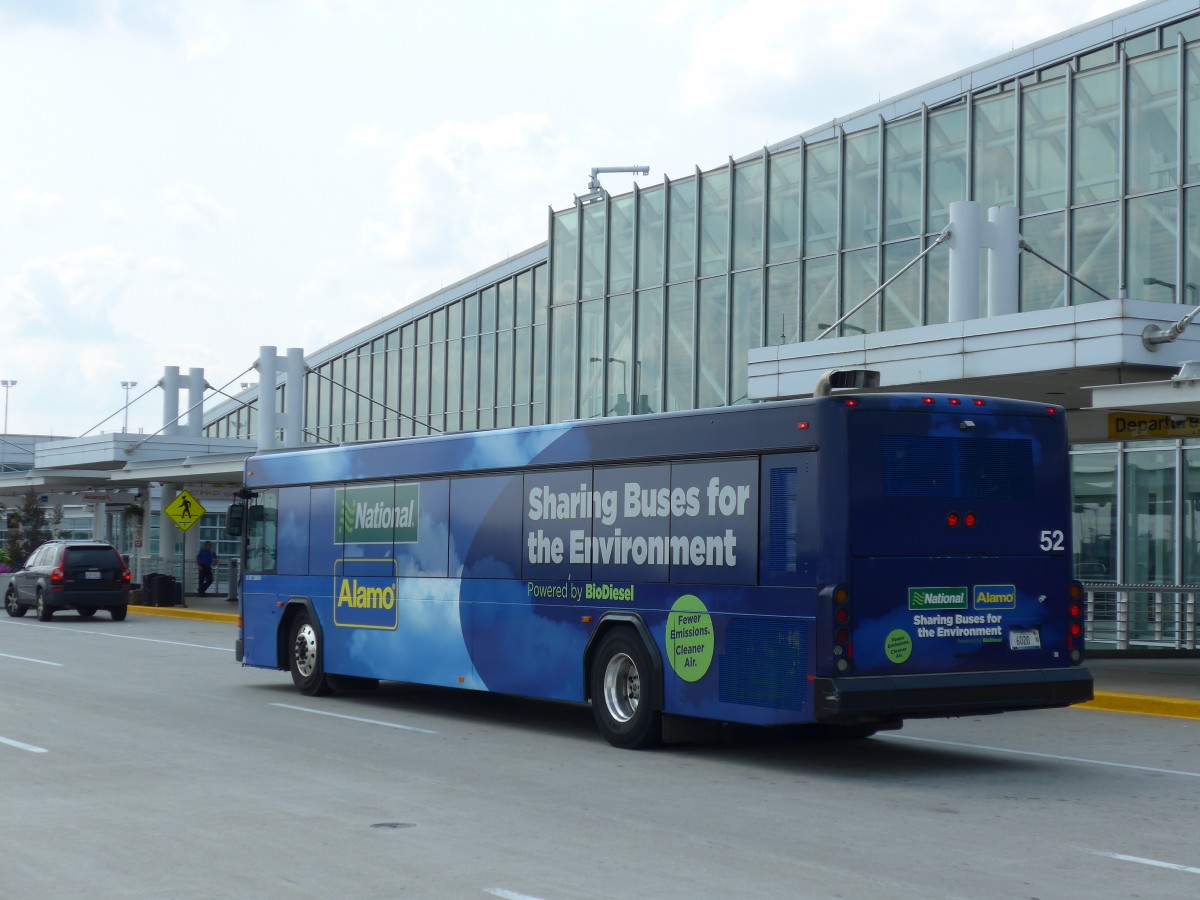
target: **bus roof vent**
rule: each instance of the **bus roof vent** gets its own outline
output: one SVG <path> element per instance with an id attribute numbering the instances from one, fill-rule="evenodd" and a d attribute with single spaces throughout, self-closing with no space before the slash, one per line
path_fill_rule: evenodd
<path id="1" fill-rule="evenodd" d="M 864 389 L 873 389 L 879 387 L 880 381 L 880 374 L 877 370 L 863 369 L 832 369 L 825 372 L 819 379 L 814 389 L 813 397 L 828 396 L 835 390 Z"/>

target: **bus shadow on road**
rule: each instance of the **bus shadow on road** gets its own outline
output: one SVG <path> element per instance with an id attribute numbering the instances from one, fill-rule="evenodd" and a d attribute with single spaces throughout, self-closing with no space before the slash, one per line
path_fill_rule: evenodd
<path id="1" fill-rule="evenodd" d="M 1016 775 L 1054 770 L 1060 765 L 1056 761 L 998 755 L 980 748 L 943 746 L 905 739 L 903 731 L 883 731 L 872 737 L 850 739 L 830 738 L 804 726 L 767 728 L 687 719 L 682 738 L 650 751 L 626 751 L 608 747 L 598 733 L 589 708 L 584 705 L 405 683 L 385 682 L 373 688 L 345 686 L 329 697 L 299 697 L 288 684 L 254 686 L 295 703 L 333 714 L 366 718 L 443 733 L 457 729 L 494 728 L 536 734 L 539 740 L 558 739 L 595 747 L 597 751 L 670 758 L 719 760 L 800 774 L 851 778 L 857 782 L 919 777 L 971 776 L 991 773 Z"/>

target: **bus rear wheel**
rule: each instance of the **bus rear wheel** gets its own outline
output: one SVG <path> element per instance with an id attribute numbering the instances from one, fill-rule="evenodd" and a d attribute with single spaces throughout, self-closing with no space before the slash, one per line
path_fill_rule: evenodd
<path id="1" fill-rule="evenodd" d="M 294 684 L 301 693 L 311 696 L 328 695 L 332 690 L 323 668 L 323 652 L 319 633 L 311 620 L 307 611 L 302 611 L 295 616 L 289 629 L 288 660 Z"/>
<path id="2" fill-rule="evenodd" d="M 659 745 L 662 735 L 661 692 L 650 655 L 638 635 L 629 628 L 619 628 L 607 634 L 599 645 L 591 671 L 591 700 L 594 719 L 603 737 L 612 745 L 624 749 L 642 749 Z"/>

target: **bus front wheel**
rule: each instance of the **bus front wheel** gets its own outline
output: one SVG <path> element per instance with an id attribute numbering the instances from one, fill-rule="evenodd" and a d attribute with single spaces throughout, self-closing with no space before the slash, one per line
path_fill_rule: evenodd
<path id="1" fill-rule="evenodd" d="M 289 666 L 295 686 L 305 695 L 319 696 L 331 693 L 331 687 L 323 669 L 323 653 L 319 633 L 310 619 L 308 612 L 302 611 L 295 616 L 289 630 Z"/>
<path id="2" fill-rule="evenodd" d="M 661 695 L 651 657 L 636 633 L 626 627 L 609 632 L 600 642 L 591 671 L 591 701 L 594 718 L 603 737 L 614 746 L 625 749 L 643 749 L 660 744 L 662 733 Z"/>

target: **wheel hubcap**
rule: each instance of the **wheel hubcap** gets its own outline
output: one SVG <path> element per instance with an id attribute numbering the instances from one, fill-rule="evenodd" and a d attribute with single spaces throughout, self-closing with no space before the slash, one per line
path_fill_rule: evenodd
<path id="1" fill-rule="evenodd" d="M 628 654 L 620 653 L 610 659 L 606 668 L 604 678 L 603 699 L 609 715 L 617 722 L 626 723 L 632 719 L 636 713 L 640 699 L 640 677 L 636 664 Z"/>
<path id="2" fill-rule="evenodd" d="M 297 671 L 302 677 L 307 678 L 311 676 L 315 670 L 317 646 L 316 634 L 311 624 L 305 623 L 298 630 L 296 635 L 293 655 Z"/>

